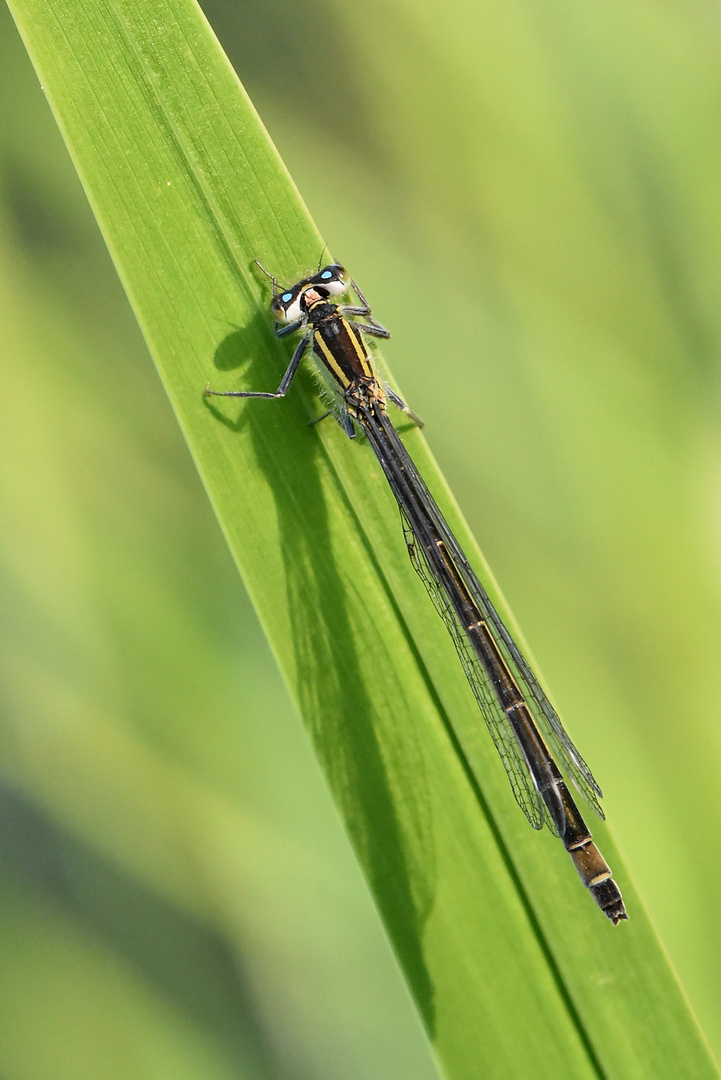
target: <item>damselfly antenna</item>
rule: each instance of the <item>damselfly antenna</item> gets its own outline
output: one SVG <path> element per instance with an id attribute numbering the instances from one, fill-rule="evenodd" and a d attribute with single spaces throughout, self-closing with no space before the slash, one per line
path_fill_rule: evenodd
<path id="1" fill-rule="evenodd" d="M 320 256 L 316 273 L 319 273 L 323 265 L 323 261 L 325 253 L 328 249 L 327 243 L 324 245 Z"/>

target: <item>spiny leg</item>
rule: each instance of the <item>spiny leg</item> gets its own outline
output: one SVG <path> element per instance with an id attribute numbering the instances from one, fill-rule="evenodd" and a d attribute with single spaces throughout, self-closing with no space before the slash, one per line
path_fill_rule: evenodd
<path id="1" fill-rule="evenodd" d="M 209 383 L 205 389 L 205 395 L 210 396 L 226 396 L 248 398 L 254 398 L 277 399 L 285 396 L 291 384 L 310 341 L 310 335 L 306 335 L 297 346 L 286 371 L 277 390 L 273 392 L 218 391 L 211 390 Z"/>
<path id="2" fill-rule="evenodd" d="M 387 339 L 391 336 L 390 331 L 374 320 L 372 323 L 353 322 L 352 325 L 362 332 L 371 336 Z M 348 314 L 346 309 L 341 309 L 343 316 Z"/>
<path id="3" fill-rule="evenodd" d="M 414 425 L 420 428 L 424 428 L 424 422 L 388 384 L 384 382 L 384 389 L 389 400 L 393 405 L 401 411 L 412 421 Z"/>
<path id="4" fill-rule="evenodd" d="M 344 409 L 340 410 L 340 415 L 333 409 L 329 409 L 320 416 L 308 422 L 308 426 L 314 426 L 330 416 L 332 416 L 341 427 L 350 439 L 356 439 L 356 433 L 348 412 Z"/>
<path id="5" fill-rule="evenodd" d="M 368 333 L 374 333 L 380 337 L 390 337 L 390 332 L 385 329 L 377 320 L 373 318 L 371 308 L 365 296 L 355 280 L 351 278 L 351 288 L 356 294 L 360 302 L 360 306 L 354 305 L 347 305 L 342 308 L 342 314 L 346 316 L 358 316 L 370 318 L 370 326 L 363 326 L 364 331 Z M 377 329 L 370 329 L 371 326 Z"/>

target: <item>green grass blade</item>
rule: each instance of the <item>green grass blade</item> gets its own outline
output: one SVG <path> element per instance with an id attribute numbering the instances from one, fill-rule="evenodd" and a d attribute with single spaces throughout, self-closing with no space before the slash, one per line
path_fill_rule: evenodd
<path id="1" fill-rule="evenodd" d="M 632 923 L 614 932 L 583 893 L 558 842 L 532 833 L 518 813 L 445 634 L 406 560 L 395 507 L 367 450 L 350 444 L 333 425 L 305 426 L 320 408 L 307 374 L 284 403 L 212 404 L 201 396 L 204 383 L 268 390 L 278 383 L 289 352 L 272 338 L 266 306 L 268 286 L 253 264 L 255 257 L 287 280 L 316 263 L 323 245 L 285 169 L 199 11 L 191 3 L 13 2 L 12 7 L 230 545 L 314 743 L 444 1071 L 449 1076 L 703 1077 L 717 1075 L 679 988 L 603 826 L 596 832 L 628 899 Z M 418 433 L 412 433 L 412 449 L 464 544 L 475 551 Z M 487 780 L 477 792 L 448 732 L 461 731 L 467 751 Z"/>

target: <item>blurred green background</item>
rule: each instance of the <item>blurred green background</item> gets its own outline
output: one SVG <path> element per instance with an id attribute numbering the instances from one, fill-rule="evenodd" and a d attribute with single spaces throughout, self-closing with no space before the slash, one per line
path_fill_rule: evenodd
<path id="1" fill-rule="evenodd" d="M 573 734 L 603 785 L 611 826 L 709 1038 L 721 1049 L 721 947 L 719 942 L 721 621 L 719 378 L 721 203 L 721 10 L 706 4 L 479 3 L 396 0 L 361 5 L 207 0 L 206 11 L 336 256 L 346 261 L 395 338 L 385 353 L 405 395 L 426 420 L 428 437 L 531 645 Z M 0 160 L 0 296 L 3 357 L 0 432 L 0 665 L 0 1077 L 39 1080 L 126 1077 L 433 1078 L 432 1058 L 314 760 L 222 541 L 34 73 L 4 8 L 0 56 L 3 102 Z"/>

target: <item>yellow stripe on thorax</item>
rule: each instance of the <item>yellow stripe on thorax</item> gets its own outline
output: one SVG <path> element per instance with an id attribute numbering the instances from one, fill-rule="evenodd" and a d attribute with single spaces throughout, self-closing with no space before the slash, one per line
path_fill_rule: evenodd
<path id="1" fill-rule="evenodd" d="M 350 384 L 350 380 L 338 365 L 332 353 L 328 348 L 323 338 L 317 330 L 315 333 L 315 344 L 320 350 L 323 355 L 327 365 L 341 387 L 345 389 Z"/>
<path id="2" fill-rule="evenodd" d="M 375 378 L 376 374 L 372 361 L 364 347 L 362 342 L 354 332 L 346 319 L 340 319 L 348 339 L 352 344 L 357 357 L 362 375 L 368 378 Z M 345 389 L 351 381 L 345 372 L 341 369 L 327 344 L 320 333 L 316 331 L 314 337 L 316 345 L 322 354 L 328 367 L 341 387 Z"/>

